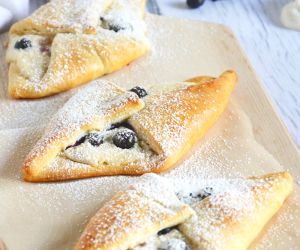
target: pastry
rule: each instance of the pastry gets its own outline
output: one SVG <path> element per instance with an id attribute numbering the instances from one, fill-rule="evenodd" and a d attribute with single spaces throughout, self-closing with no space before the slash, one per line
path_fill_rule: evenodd
<path id="1" fill-rule="evenodd" d="M 9 64 L 9 82 L 8 86 L 9 94 L 15 98 L 37 98 L 47 96 L 64 91 L 121 68 L 144 54 L 148 48 L 143 19 L 145 0 L 101 0 L 53 0 L 36 10 L 31 16 L 14 24 L 11 28 L 9 34 L 9 42 L 6 59 Z"/>
<path id="2" fill-rule="evenodd" d="M 144 243 L 150 237 L 160 231 L 178 224 L 182 222 L 192 215 L 193 212 L 189 206 L 180 201 L 166 183 L 164 179 L 153 174 L 148 174 L 136 184 L 132 186 L 127 190 L 119 192 L 98 211 L 95 216 L 91 219 L 76 246 L 75 249 L 130 249 L 137 245 Z"/>
<path id="3" fill-rule="evenodd" d="M 191 206 L 195 212 L 195 215 L 180 225 L 179 229 L 184 235 L 194 249 L 246 250 L 252 242 L 259 234 L 266 224 L 279 209 L 292 190 L 293 181 L 291 176 L 286 172 L 268 174 L 260 177 L 252 177 L 246 180 L 239 179 L 230 181 L 222 181 L 211 186 L 204 188 L 200 194 L 191 193 L 194 198 L 190 199 Z M 200 198 L 200 202 L 196 200 Z"/>
<path id="4" fill-rule="evenodd" d="M 184 157 L 191 148 L 206 132 L 215 122 L 224 110 L 227 105 L 230 96 L 235 86 L 237 79 L 235 72 L 231 71 L 225 71 L 219 78 L 205 77 L 202 76 L 191 79 L 183 83 L 171 85 L 164 90 L 160 90 L 156 94 L 154 93 L 145 99 L 145 108 L 139 112 L 130 117 L 128 121 L 138 133 L 141 139 L 145 141 L 160 158 L 151 168 L 152 172 L 159 173 L 168 169 Z"/>
<path id="5" fill-rule="evenodd" d="M 175 165 L 205 133 L 213 124 L 226 107 L 228 100 L 236 82 L 236 74 L 228 70 L 217 79 L 204 77 L 192 81 L 166 85 L 161 85 L 159 89 L 155 88 L 146 90 L 140 87 L 133 88 L 126 94 L 136 97 L 137 108 L 135 107 L 134 112 L 120 110 L 127 113 L 114 117 L 117 111 L 111 114 L 111 103 L 104 100 L 99 92 L 107 92 L 101 89 L 101 82 L 96 83 L 94 89 L 80 92 L 71 99 L 52 122 L 45 134 L 27 157 L 23 167 L 24 179 L 28 181 L 45 181 L 60 180 L 108 175 L 138 175 L 150 172 L 162 172 Z M 99 120 L 104 121 L 101 126 L 88 120 L 89 116 L 75 113 L 79 106 L 82 111 L 88 110 L 90 115 L 99 114 Z M 100 108 L 107 109 L 103 117 L 98 113 Z M 96 108 L 90 99 L 96 102 L 100 106 Z M 145 102 L 145 108 L 141 108 Z"/>
<path id="6" fill-rule="evenodd" d="M 137 187 L 128 189 L 117 194 L 98 211 L 88 224 L 76 245 L 75 250 L 116 249 L 153 250 L 168 249 L 183 250 L 192 249 L 206 250 L 215 249 L 246 250 L 250 244 L 258 235 L 264 226 L 279 209 L 292 190 L 292 177 L 286 172 L 268 174 L 264 176 L 245 179 L 219 180 L 211 180 L 206 183 L 197 180 L 195 187 L 189 182 L 184 184 L 185 188 L 179 191 L 165 179 L 156 177 L 152 174 L 147 176 L 147 182 L 140 182 Z M 162 215 L 167 211 L 172 211 L 173 216 L 170 221 L 168 216 Z M 166 203 L 178 204 L 176 209 L 169 207 Z M 159 207 L 149 205 L 153 202 L 158 203 Z M 178 179 L 175 185 L 178 186 Z"/>

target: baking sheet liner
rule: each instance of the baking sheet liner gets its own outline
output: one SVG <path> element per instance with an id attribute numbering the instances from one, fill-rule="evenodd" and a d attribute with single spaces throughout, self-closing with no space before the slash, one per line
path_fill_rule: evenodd
<path id="1" fill-rule="evenodd" d="M 299 182 L 299 170 L 293 166 L 283 166 L 278 162 L 281 158 L 273 152 L 273 157 L 256 139 L 260 139 L 260 125 L 252 122 L 254 114 L 250 112 L 256 103 L 247 104 L 248 96 L 246 90 L 253 78 L 251 70 L 234 44 L 231 35 L 223 30 L 222 26 L 203 24 L 192 26 L 195 22 L 184 21 L 172 22 L 168 19 L 147 16 L 149 35 L 152 42 L 152 51 L 147 55 L 119 71 L 104 77 L 117 83 L 123 87 L 128 88 L 137 85 L 149 86 L 167 81 L 182 80 L 198 75 L 217 75 L 229 68 L 234 68 L 240 76 L 239 84 L 233 95 L 230 105 L 218 121 L 203 139 L 176 168 L 162 175 L 171 178 L 202 178 L 235 177 L 257 175 L 289 168 L 295 178 L 295 190 L 279 212 L 270 222 L 251 247 L 258 249 L 300 249 L 300 213 Z M 4 62 L 4 48 L 6 37 L 2 36 L 0 50 L 0 126 L 0 235 L 8 250 L 54 250 L 72 249 L 90 217 L 117 191 L 123 189 L 138 178 L 121 176 L 95 178 L 55 183 L 27 183 L 22 181 L 20 170 L 24 158 L 42 134 L 44 127 L 55 112 L 68 100 L 70 96 L 85 86 L 52 97 L 38 100 L 12 100 L 7 95 L 7 67 Z M 275 146 L 270 144 L 270 149 L 274 151 Z"/>

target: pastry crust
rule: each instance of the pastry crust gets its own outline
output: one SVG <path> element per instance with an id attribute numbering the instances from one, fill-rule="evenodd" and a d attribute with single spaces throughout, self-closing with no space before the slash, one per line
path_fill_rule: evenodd
<path id="1" fill-rule="evenodd" d="M 145 108 L 131 117 L 130 116 L 129 122 L 141 136 L 142 139 L 147 142 L 154 151 L 162 156 L 151 171 L 159 173 L 168 169 L 181 159 L 215 122 L 224 110 L 227 105 L 230 96 L 237 82 L 237 74 L 233 71 L 225 71 L 219 78 L 205 77 L 200 76 L 186 81 L 186 86 L 175 90 L 164 93 L 151 96 L 145 99 Z"/>
<path id="2" fill-rule="evenodd" d="M 286 172 L 274 173 L 259 177 L 251 177 L 246 185 L 249 189 L 250 197 L 246 196 L 231 194 L 226 192 L 213 195 L 197 203 L 191 205 L 196 214 L 178 227 L 190 242 L 194 249 L 208 250 L 210 249 L 221 250 L 246 250 L 254 239 L 258 236 L 266 224 L 279 209 L 292 190 L 293 180 L 290 174 Z"/>
<path id="3" fill-rule="evenodd" d="M 171 186 L 167 179 L 150 174 L 142 177 L 147 177 L 147 182 L 143 180 L 127 190 L 118 193 L 98 211 L 88 224 L 76 245 L 75 250 L 109 249 L 147 249 L 147 245 L 143 248 L 139 244 L 145 245 L 149 238 L 154 236 L 161 230 L 175 225 L 183 236 L 184 241 L 189 243 L 190 249 L 209 250 L 214 249 L 231 250 L 246 250 L 250 244 L 258 235 L 264 226 L 279 209 L 292 190 L 292 177 L 286 172 L 278 172 L 259 177 L 252 177 L 247 179 L 223 180 L 223 184 L 208 197 L 193 203 L 185 204 L 177 199 L 175 194 L 176 190 L 175 185 Z M 218 182 L 211 181 L 212 189 L 216 188 Z M 156 249 L 151 244 L 150 249 Z"/>
<path id="4" fill-rule="evenodd" d="M 193 211 L 186 205 L 179 201 L 174 192 L 168 188 L 163 179 L 151 174 L 147 176 L 149 180 L 144 182 L 140 180 L 140 185 L 135 185 L 127 190 L 118 193 L 98 211 L 96 215 L 89 222 L 75 247 L 76 250 L 108 249 L 125 250 L 144 242 L 150 236 L 165 228 L 179 224 L 192 215 Z"/>
<path id="5" fill-rule="evenodd" d="M 41 138 L 25 160 L 23 167 L 24 179 L 28 181 L 35 181 L 58 180 L 72 178 L 77 178 L 91 176 L 99 171 L 89 166 L 82 166 L 82 164 L 78 164 L 73 168 L 68 168 L 68 162 L 61 162 L 59 168 L 49 167 L 50 163 L 58 156 L 59 152 L 76 141 L 77 138 L 87 131 L 94 129 L 102 130 L 108 126 L 113 122 L 118 122 L 128 117 L 139 110 L 143 108 L 144 104 L 142 100 L 133 92 L 127 92 L 113 84 L 105 81 L 97 80 L 83 91 L 72 98 L 66 103 L 63 109 L 58 112 L 46 130 L 44 137 Z"/>
<path id="6" fill-rule="evenodd" d="M 67 116 L 79 107 L 89 110 L 93 116 L 96 112 L 95 108 L 79 97 L 83 95 L 87 99 L 96 99 L 99 104 L 106 105 L 101 96 L 95 96 L 82 92 L 74 96 L 60 112 L 60 120 L 54 119 L 43 137 L 26 159 L 23 167 L 24 179 L 28 181 L 51 181 L 109 175 L 138 175 L 150 172 L 162 172 L 175 165 L 203 135 L 225 109 L 231 93 L 236 83 L 236 74 L 232 71 L 227 71 L 218 79 L 198 78 L 199 82 L 186 82 L 177 84 L 175 89 L 149 94 L 144 100 L 146 104 L 145 108 L 141 110 L 144 106 L 141 100 L 129 101 L 120 108 L 115 110 L 111 107 L 107 107 L 105 117 L 98 118 L 105 121 L 100 125 L 88 120 L 86 116 L 80 116 L 72 120 Z M 77 158 L 71 158 L 67 155 L 62 153 L 68 146 L 72 145 L 86 132 L 94 130 L 102 131 L 110 125 L 128 118 L 128 123 L 133 127 L 139 139 L 149 147 L 138 160 L 120 159 L 119 163 L 101 163 L 93 164 Z M 69 129 L 73 127 L 79 123 L 80 127 L 73 131 Z M 108 93 L 110 90 L 103 91 L 99 89 L 98 92 Z M 127 150 L 128 155 L 133 151 Z M 121 158 L 116 152 L 115 156 Z M 112 110 L 112 114 L 108 113 Z"/>
<path id="7" fill-rule="evenodd" d="M 145 31 L 143 20 L 144 1 L 138 0 L 123 1 L 119 0 L 102 1 L 90 0 L 83 1 L 73 0 L 52 0 L 35 12 L 29 17 L 14 24 L 9 31 L 10 39 L 6 58 L 9 65 L 9 94 L 15 98 L 39 98 L 64 91 L 119 69 L 146 53 L 148 49 L 148 43 L 144 35 Z M 32 47 L 21 49 L 14 48 L 15 44 L 23 38 L 30 39 Z M 45 57 L 43 61 L 36 60 L 37 57 Z"/>

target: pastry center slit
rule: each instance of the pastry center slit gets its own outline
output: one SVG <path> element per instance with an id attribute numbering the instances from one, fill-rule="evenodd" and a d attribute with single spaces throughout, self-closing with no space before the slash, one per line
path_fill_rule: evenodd
<path id="1" fill-rule="evenodd" d="M 149 239 L 142 243 L 129 250 L 151 250 L 149 249 L 155 250 L 153 249 L 160 250 L 189 250 L 191 249 L 185 238 L 183 234 L 179 231 L 177 226 L 173 226 L 161 230 L 156 234 L 150 237 L 149 238 Z"/>
<path id="2" fill-rule="evenodd" d="M 109 127 L 102 131 L 93 130 L 88 132 L 76 140 L 76 142 L 66 147 L 61 154 L 64 157 L 76 162 L 87 164 L 95 167 L 108 166 L 139 166 L 146 161 L 150 161 L 157 156 L 145 141 L 141 140 L 130 124 L 125 121 L 110 125 Z"/>
<path id="3" fill-rule="evenodd" d="M 209 197 L 213 194 L 213 188 L 208 186 L 199 190 L 188 191 L 180 192 L 176 194 L 179 199 L 180 200 L 185 203 L 189 204 L 193 204 L 194 203 L 199 202 Z"/>
<path id="4" fill-rule="evenodd" d="M 39 35 L 31 35 L 27 35 L 19 36 L 15 36 L 11 44 L 12 48 L 8 50 L 9 52 L 8 57 L 8 61 L 16 63 L 20 72 L 24 78 L 30 81 L 35 82 L 39 82 L 43 77 L 47 71 L 50 62 L 51 54 L 51 48 L 53 37 L 47 37 Z"/>

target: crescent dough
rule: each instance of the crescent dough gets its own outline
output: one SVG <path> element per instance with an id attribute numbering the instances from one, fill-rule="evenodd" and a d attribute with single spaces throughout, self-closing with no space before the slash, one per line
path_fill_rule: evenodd
<path id="1" fill-rule="evenodd" d="M 217 180 L 211 180 L 210 185 L 212 192 L 204 197 L 203 192 L 199 200 L 193 198 L 189 200 L 177 193 L 177 197 L 183 202 L 189 202 L 184 205 L 178 201 L 177 209 L 170 209 L 170 204 L 165 204 L 165 202 L 176 204 L 176 198 L 174 186 L 168 186 L 167 180 L 153 175 L 148 175 L 147 182 L 142 182 L 134 188 L 120 192 L 113 197 L 111 201 L 107 202 L 89 222 L 76 245 L 75 250 L 112 249 L 131 249 L 138 250 L 173 249 L 182 250 L 189 249 L 208 250 L 215 249 L 246 250 L 252 241 L 258 236 L 265 225 L 278 210 L 292 190 L 292 177 L 286 172 L 274 173 L 259 177 L 252 177 L 247 179 Z M 167 227 L 178 225 L 174 230 L 174 226 L 168 230 Z M 189 191 L 187 196 L 194 194 Z M 168 211 L 172 211 L 171 217 Z M 141 191 L 138 187 L 143 187 Z M 165 229 L 163 234 L 161 229 Z"/>
<path id="2" fill-rule="evenodd" d="M 185 204 L 179 201 L 175 194 L 166 184 L 163 178 L 149 174 L 145 179 L 134 185 L 127 190 L 119 192 L 98 211 L 88 224 L 75 248 L 76 249 L 114 249 L 118 250 L 131 248 L 143 242 L 150 236 L 165 228 L 179 224 L 192 215 L 193 211 Z"/>
<path id="3" fill-rule="evenodd" d="M 232 192 L 229 192 L 223 187 L 226 191 L 214 194 L 199 202 L 190 205 L 195 212 L 195 216 L 181 224 L 179 228 L 189 241 L 194 249 L 246 250 L 254 239 L 258 236 L 261 231 L 266 224 L 279 209 L 292 190 L 293 181 L 291 176 L 286 172 L 269 174 L 259 177 L 251 177 L 244 183 L 237 183 L 241 189 L 237 191 L 233 188 Z"/>
<path id="4" fill-rule="evenodd" d="M 9 42 L 6 59 L 9 64 L 9 82 L 8 89 L 11 96 L 15 98 L 37 98 L 47 96 L 64 91 L 121 68 L 144 54 L 148 49 L 148 44 L 145 34 L 145 29 L 143 19 L 145 0 L 130 0 L 126 1 L 120 0 L 86 0 L 82 1 L 76 0 L 52 0 L 37 10 L 29 17 L 14 24 L 11 28 L 9 34 Z M 16 44 L 24 38 L 30 41 L 31 46 L 23 49 L 15 48 Z"/>
<path id="5" fill-rule="evenodd" d="M 158 91 L 149 89 L 149 95 L 142 100 L 133 93 L 122 90 L 113 85 L 100 81 L 72 97 L 53 120 L 45 134 L 27 157 L 23 167 L 24 179 L 28 181 L 43 181 L 62 180 L 95 176 L 112 175 L 138 175 L 150 172 L 162 172 L 175 165 L 205 133 L 213 124 L 225 108 L 236 82 L 236 74 L 231 71 L 227 71 L 218 78 L 198 78 L 198 82 L 185 82 L 169 85 L 162 85 Z M 120 131 L 128 131 L 128 125 L 131 131 L 135 131 L 138 141 L 130 148 L 120 148 L 114 145 L 112 137 Z M 93 145 L 90 138 L 91 136 L 102 141 L 97 146 Z M 113 129 L 116 123 L 126 121 L 126 124 Z"/>
<path id="6" fill-rule="evenodd" d="M 129 118 L 129 122 L 139 133 L 142 139 L 147 142 L 156 153 L 163 156 L 153 169 L 151 170 L 158 173 L 167 170 L 182 158 L 189 150 L 206 132 L 215 122 L 224 110 L 237 81 L 237 77 L 234 71 L 225 71 L 219 78 L 205 77 L 198 77 L 187 81 L 185 87 L 150 96 L 145 99 L 145 108 Z"/>

